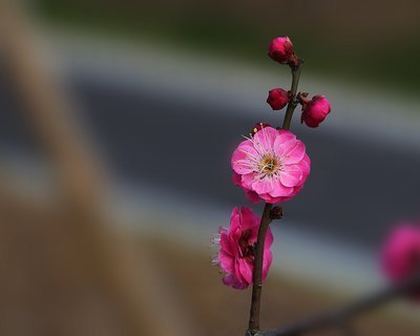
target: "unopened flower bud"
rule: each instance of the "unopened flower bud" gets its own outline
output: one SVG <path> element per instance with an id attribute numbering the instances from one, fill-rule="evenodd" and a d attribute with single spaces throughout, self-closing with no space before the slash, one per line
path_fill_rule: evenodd
<path id="1" fill-rule="evenodd" d="M 267 102 L 271 107 L 274 110 L 279 110 L 283 108 L 288 104 L 289 100 L 289 92 L 281 88 L 275 88 L 271 90 L 270 90 L 268 95 Z"/>
<path id="2" fill-rule="evenodd" d="M 331 106 L 328 100 L 323 96 L 318 95 L 313 97 L 310 101 L 303 106 L 303 110 L 301 118 L 301 122 L 306 124 L 308 126 L 313 128 L 318 127 L 321 122 L 327 117 L 331 110 Z"/>
<path id="3" fill-rule="evenodd" d="M 283 211 L 282 207 L 278 206 L 274 206 L 276 207 L 273 207 L 270 213 L 270 217 L 272 220 L 281 219 L 283 216 Z"/>
<path id="4" fill-rule="evenodd" d="M 288 36 L 283 36 L 281 37 L 277 37 L 272 40 L 270 44 L 268 53 L 269 57 L 276 61 L 280 63 L 285 64 L 289 63 L 295 57 L 292 43 Z"/>

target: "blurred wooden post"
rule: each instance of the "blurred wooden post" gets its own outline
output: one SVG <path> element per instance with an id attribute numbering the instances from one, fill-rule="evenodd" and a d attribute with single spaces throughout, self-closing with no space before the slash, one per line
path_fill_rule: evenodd
<path id="1" fill-rule="evenodd" d="M 179 309 L 174 302 L 165 301 L 154 282 L 158 276 L 145 251 L 142 260 L 132 259 L 133 255 L 121 241 L 117 241 L 112 232 L 112 225 L 106 215 L 106 182 L 100 166 L 95 159 L 74 119 L 73 108 L 51 75 L 43 65 L 34 43 L 34 37 L 25 16 L 16 5 L 16 2 L 0 0 L 0 49 L 3 54 L 26 107 L 27 112 L 55 169 L 58 184 L 63 197 L 59 202 L 67 211 L 67 215 L 71 217 L 72 230 L 76 230 L 80 239 L 77 246 L 84 248 L 86 259 L 90 260 L 89 264 L 102 280 L 107 292 L 114 298 L 122 315 L 126 317 L 127 335 L 141 335 L 151 333 L 161 336 L 170 335 L 189 335 L 188 327 L 179 318 Z M 165 310 L 166 316 L 161 316 L 160 308 Z"/>

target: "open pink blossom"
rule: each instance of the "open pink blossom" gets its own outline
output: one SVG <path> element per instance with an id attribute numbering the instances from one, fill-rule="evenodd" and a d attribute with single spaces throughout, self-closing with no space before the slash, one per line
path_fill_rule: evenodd
<path id="1" fill-rule="evenodd" d="M 410 277 L 420 273 L 420 224 L 416 224 L 404 223 L 392 231 L 384 245 L 382 253 L 382 264 L 384 272 L 391 281 L 396 282 L 402 281 L 407 279 Z"/>
<path id="2" fill-rule="evenodd" d="M 219 247 L 219 251 L 214 261 L 221 269 L 224 274 L 223 283 L 236 289 L 246 289 L 253 281 L 254 246 L 256 242 L 260 220 L 251 209 L 244 207 L 237 207 L 232 210 L 229 228 L 220 228 L 218 237 L 214 240 Z M 273 235 L 269 228 L 266 235 L 264 250 L 263 261 L 263 271 L 262 276 L 265 281 L 272 261 L 272 254 L 270 249 L 273 241 Z"/>
<path id="3" fill-rule="evenodd" d="M 306 103 L 303 109 L 301 117 L 301 122 L 306 124 L 308 126 L 314 128 L 318 127 L 321 122 L 323 122 L 331 110 L 331 106 L 329 102 L 326 97 L 319 95 L 313 97 L 310 101 Z"/>
<path id="4" fill-rule="evenodd" d="M 232 155 L 231 163 L 233 170 L 238 176 L 235 177 L 236 183 L 242 187 L 248 195 L 255 195 L 267 202 L 272 204 L 288 200 L 295 196 L 302 188 L 310 172 L 310 160 L 305 151 L 305 146 L 302 141 L 298 140 L 292 132 L 285 130 L 278 130 L 271 127 L 265 127 L 260 130 L 252 137 L 241 142 Z"/>

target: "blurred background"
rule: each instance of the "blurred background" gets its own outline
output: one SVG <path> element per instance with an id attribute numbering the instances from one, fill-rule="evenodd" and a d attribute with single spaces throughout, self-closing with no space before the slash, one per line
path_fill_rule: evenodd
<path id="1" fill-rule="evenodd" d="M 268 42 L 277 35 L 290 35 L 298 55 L 305 59 L 300 88 L 313 94 L 324 94 L 332 101 L 332 113 L 319 129 L 308 129 L 299 123 L 300 111 L 296 110 L 292 130 L 304 141 L 312 161 L 312 174 L 299 196 L 284 204 L 285 218 L 273 225 L 275 237 L 273 270 L 264 289 L 262 324 L 269 329 L 299 319 L 324 308 L 339 305 L 383 285 L 378 254 L 383 237 L 398 220 L 420 218 L 420 110 L 418 102 L 420 66 L 420 3 L 413 0 L 387 1 L 224 1 L 39 0 L 35 1 L 5 1 L 0 4 L 0 293 L 0 332 L 5 335 L 135 335 L 150 333 L 161 335 L 242 335 L 247 325 L 250 291 L 235 291 L 222 285 L 219 271 L 209 263 L 216 250 L 210 246 L 210 237 L 222 226 L 227 226 L 232 206 L 249 205 L 241 191 L 231 184 L 230 156 L 233 149 L 257 121 L 280 125 L 284 112 L 273 112 L 265 102 L 269 88 L 290 86 L 290 72 L 266 57 Z M 418 309 L 401 301 L 354 322 L 360 335 L 419 335 Z M 260 214 L 262 204 L 254 207 Z"/>

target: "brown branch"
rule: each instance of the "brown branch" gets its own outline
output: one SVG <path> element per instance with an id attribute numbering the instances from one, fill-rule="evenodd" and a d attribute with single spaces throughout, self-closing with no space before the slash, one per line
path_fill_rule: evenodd
<path id="1" fill-rule="evenodd" d="M 266 203 L 264 209 L 259 228 L 256 247 L 255 250 L 255 256 L 253 274 L 253 279 L 252 298 L 251 302 L 249 323 L 248 332 L 249 335 L 254 335 L 258 332 L 259 328 L 260 320 L 260 306 L 261 302 L 262 282 L 262 273 L 263 263 L 264 249 L 266 233 L 270 224 L 272 220 L 271 215 L 272 204 Z"/>
<path id="2" fill-rule="evenodd" d="M 272 216 L 272 212 L 273 208 L 272 204 L 266 203 L 262 214 L 255 250 L 255 256 L 253 272 L 253 283 L 249 322 L 247 335 L 253 336 L 259 334 L 260 324 L 260 312 L 262 288 L 262 276 L 263 260 L 265 239 L 267 231 L 272 219 L 279 219 L 278 214 Z M 291 66 L 292 82 L 290 93 L 290 99 L 284 119 L 282 129 L 289 129 L 291 124 L 293 113 L 298 103 L 297 100 L 297 92 L 303 61 L 298 60 L 297 65 Z M 280 218 L 282 214 L 281 208 L 276 208 L 280 210 Z"/>
<path id="3" fill-rule="evenodd" d="M 319 315 L 289 326 L 270 331 L 261 332 L 260 336 L 298 336 L 305 333 L 334 327 L 338 328 L 347 323 L 359 315 L 366 312 L 376 309 L 389 302 L 397 298 L 412 294 L 414 290 L 417 292 L 420 288 L 420 275 L 409 280 L 398 285 L 383 289 L 346 306 L 332 311 L 328 311 Z"/>
<path id="4" fill-rule="evenodd" d="M 290 101 L 287 107 L 286 113 L 284 119 L 282 127 L 284 129 L 290 129 L 293 113 L 298 104 L 297 99 L 297 91 L 303 62 L 302 60 L 298 60 L 298 62 L 296 66 L 291 67 L 292 77 L 292 83 L 290 93 Z"/>

